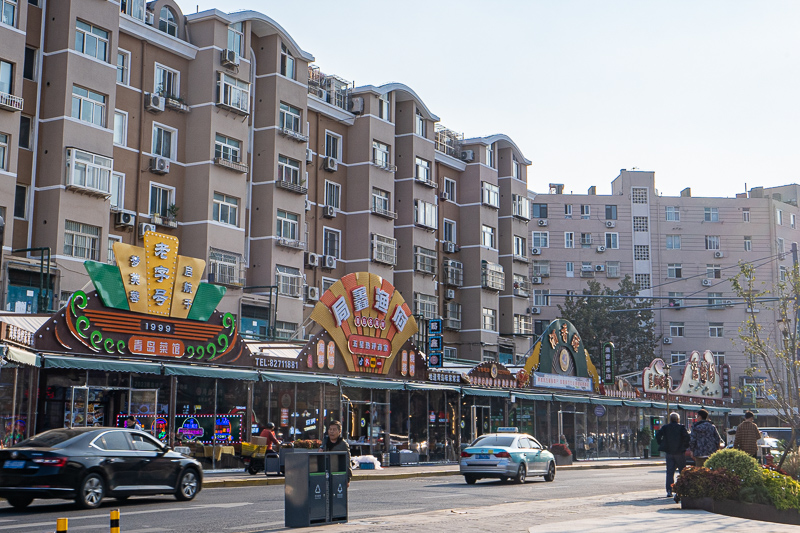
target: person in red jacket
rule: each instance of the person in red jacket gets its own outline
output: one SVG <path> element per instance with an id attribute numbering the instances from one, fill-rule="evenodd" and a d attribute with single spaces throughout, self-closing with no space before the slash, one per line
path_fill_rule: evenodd
<path id="1" fill-rule="evenodd" d="M 277 450 L 274 445 L 280 446 L 281 442 L 275 436 L 274 432 L 275 424 L 269 421 L 266 425 L 265 430 L 264 428 L 259 436 L 267 439 L 267 444 L 270 450 L 276 451 Z"/>

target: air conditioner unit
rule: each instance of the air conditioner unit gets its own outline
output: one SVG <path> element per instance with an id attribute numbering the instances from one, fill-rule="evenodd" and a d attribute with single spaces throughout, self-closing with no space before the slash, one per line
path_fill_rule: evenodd
<path id="1" fill-rule="evenodd" d="M 155 232 L 156 228 L 155 224 L 145 223 L 140 223 L 139 226 L 139 236 L 142 237 L 144 236 L 146 232 L 150 231 Z"/>
<path id="2" fill-rule="evenodd" d="M 543 278 L 541 277 L 531 277 L 531 284 L 537 285 L 543 283 Z"/>
<path id="3" fill-rule="evenodd" d="M 334 158 L 329 156 L 325 158 L 323 164 L 323 169 L 329 172 L 333 172 L 337 171 L 338 167 L 338 161 Z"/>
<path id="4" fill-rule="evenodd" d="M 672 338 L 670 337 L 664 337 L 663 340 L 663 344 L 667 345 L 672 344 Z"/>
<path id="5" fill-rule="evenodd" d="M 145 108 L 149 111 L 155 113 L 163 112 L 165 109 L 165 100 L 163 96 L 155 94 L 149 93 L 145 93 Z"/>
<path id="6" fill-rule="evenodd" d="M 354 97 L 349 99 L 348 106 L 348 110 L 355 115 L 359 115 L 363 114 L 364 110 L 364 97 Z"/>
<path id="7" fill-rule="evenodd" d="M 311 267 L 315 267 L 319 266 L 320 261 L 320 257 L 318 254 L 314 253 L 307 253 L 306 262 L 307 266 Z"/>
<path id="8" fill-rule="evenodd" d="M 226 49 L 221 51 L 221 64 L 226 67 L 235 67 L 239 66 L 240 62 L 238 54 L 234 50 Z"/>
<path id="9" fill-rule="evenodd" d="M 443 242 L 442 245 L 443 251 L 446 253 L 455 253 L 456 249 L 456 247 L 455 243 L 451 242 Z"/>
<path id="10" fill-rule="evenodd" d="M 149 11 L 145 11 L 145 23 L 148 25 L 153 26 L 155 21 L 154 12 Z"/>
<path id="11" fill-rule="evenodd" d="M 336 268 L 337 262 L 337 258 L 333 256 L 322 256 L 322 261 L 324 268 L 331 269 L 332 269 Z"/>
<path id="12" fill-rule="evenodd" d="M 724 258 L 724 252 L 720 251 L 715 251 L 714 254 L 714 258 Z"/>
<path id="13" fill-rule="evenodd" d="M 542 250 L 541 249 L 541 248 L 534 247 L 531 251 L 532 255 L 541 255 Z"/>
<path id="14" fill-rule="evenodd" d="M 597 264 L 599 265 L 595 265 L 595 271 L 598 272 L 604 272 L 605 270 L 605 265 L 601 264 Z"/>
<path id="15" fill-rule="evenodd" d="M 445 294 L 445 299 L 451 300 L 455 298 L 455 290 L 453 289 L 446 289 Z"/>
<path id="16" fill-rule="evenodd" d="M 323 216 L 326 218 L 335 218 L 336 216 L 336 211 L 334 207 L 326 205 L 327 206 L 323 206 Z"/>
<path id="17" fill-rule="evenodd" d="M 594 269 L 592 265 L 582 265 L 581 267 L 581 271 L 587 272 L 591 272 L 595 270 Z"/>
<path id="18" fill-rule="evenodd" d="M 440 199 L 443 201 L 450 201 L 450 196 L 448 192 L 444 191 L 440 193 Z"/>
<path id="19" fill-rule="evenodd" d="M 701 285 L 705 287 L 709 287 L 712 286 L 712 280 L 710 279 L 702 279 L 701 281 Z"/>
<path id="20" fill-rule="evenodd" d="M 463 150 L 460 155 L 460 159 L 466 162 L 470 162 L 474 161 L 474 151 L 472 150 Z"/>
<path id="21" fill-rule="evenodd" d="M 598 253 L 602 253 L 606 251 L 606 247 L 601 245 L 596 248 L 596 250 Z"/>
<path id="22" fill-rule="evenodd" d="M 150 172 L 158 174 L 168 174 L 170 170 L 170 162 L 168 159 L 161 157 L 153 157 L 150 161 L 150 166 L 149 168 Z"/>
<path id="23" fill-rule="evenodd" d="M 135 227 L 135 221 L 136 217 L 134 213 L 122 211 L 115 214 L 115 227 L 126 227 L 130 228 Z"/>
<path id="24" fill-rule="evenodd" d="M 616 224 L 616 222 L 611 220 L 607 220 L 609 221 L 606 221 L 606 227 L 609 228 L 614 228 Z"/>
<path id="25" fill-rule="evenodd" d="M 305 201 L 305 211 L 310 211 L 312 206 L 310 201 L 306 198 Z"/>
<path id="26" fill-rule="evenodd" d="M 539 219 L 537 222 L 538 226 L 543 227 L 549 226 L 548 225 L 548 221 L 544 219 Z"/>
<path id="27" fill-rule="evenodd" d="M 725 306 L 727 306 L 732 307 L 734 303 L 732 300 L 725 300 L 724 302 Z"/>
<path id="28" fill-rule="evenodd" d="M 310 148 L 306 148 L 306 162 L 312 162 L 313 160 L 313 152 Z"/>
<path id="29" fill-rule="evenodd" d="M 306 286 L 306 299 L 309 301 L 318 301 L 320 297 L 320 291 L 319 287 L 315 286 Z"/>
<path id="30" fill-rule="evenodd" d="M 530 310 L 530 314 L 532 314 L 537 315 L 541 313 L 541 308 L 537 307 L 531 307 Z"/>

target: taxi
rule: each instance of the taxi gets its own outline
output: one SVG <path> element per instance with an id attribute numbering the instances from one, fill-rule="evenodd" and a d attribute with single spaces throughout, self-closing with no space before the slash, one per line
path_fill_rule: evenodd
<path id="1" fill-rule="evenodd" d="M 462 451 L 459 466 L 467 484 L 473 484 L 481 478 L 495 478 L 505 481 L 512 479 L 518 483 L 524 483 L 528 476 L 543 476 L 544 480 L 550 482 L 555 479 L 556 469 L 555 459 L 552 453 L 547 450 L 532 436 L 519 433 L 516 427 L 500 427 L 497 433 L 485 434 L 476 439 L 471 445 Z"/>

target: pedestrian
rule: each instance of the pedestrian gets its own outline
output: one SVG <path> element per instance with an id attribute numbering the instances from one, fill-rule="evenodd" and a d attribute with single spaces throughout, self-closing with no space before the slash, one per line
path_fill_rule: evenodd
<path id="1" fill-rule="evenodd" d="M 141 425 L 132 414 L 127 417 L 126 426 L 128 428 L 132 428 L 137 430 L 141 430 L 143 429 Z"/>
<path id="2" fill-rule="evenodd" d="M 275 424 L 271 422 L 267 422 L 266 426 L 260 434 L 260 437 L 267 439 L 267 446 L 269 446 L 269 449 L 273 451 L 279 451 L 281 443 L 276 437 L 274 432 Z"/>
<path id="3" fill-rule="evenodd" d="M 744 414 L 745 419 L 737 427 L 733 447 L 746 452 L 755 458 L 758 450 L 757 442 L 761 437 L 760 431 L 754 420 L 754 414 L 749 410 Z"/>
<path id="4" fill-rule="evenodd" d="M 680 472 L 685 466 L 686 462 L 685 453 L 689 446 L 689 435 L 684 424 L 680 424 L 680 417 L 678 413 L 674 412 L 669 415 L 670 423 L 662 427 L 656 434 L 656 440 L 659 445 L 659 450 L 665 453 L 666 457 L 666 487 L 667 497 L 672 497 L 672 486 L 674 482 L 674 473 L 676 469 Z"/>
<path id="5" fill-rule="evenodd" d="M 331 421 L 328 426 L 327 435 L 323 441 L 320 451 L 327 452 L 346 452 L 348 487 L 349 487 L 352 476 L 352 470 L 350 462 L 350 451 L 349 446 L 342 437 L 342 424 L 338 421 Z"/>
<path id="6" fill-rule="evenodd" d="M 695 459 L 695 466 L 702 467 L 709 456 L 720 448 L 721 442 L 720 434 L 714 424 L 708 420 L 709 412 L 704 409 L 700 409 L 697 414 L 700 420 L 693 425 L 692 431 L 690 437 L 690 449 Z"/>

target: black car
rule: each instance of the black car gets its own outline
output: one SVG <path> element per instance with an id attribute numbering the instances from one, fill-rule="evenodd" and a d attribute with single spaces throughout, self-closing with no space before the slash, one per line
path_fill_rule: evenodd
<path id="1" fill-rule="evenodd" d="M 81 508 L 97 508 L 106 495 L 122 500 L 134 495 L 173 494 L 179 500 L 192 500 L 201 489 L 202 479 L 202 467 L 198 461 L 173 451 L 145 432 L 131 429 L 90 427 L 56 429 L 47 431 L 0 451 L 0 497 L 4 497 L 17 510 L 28 506 L 34 498 L 51 498 L 74 499 Z"/>

